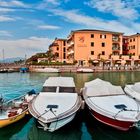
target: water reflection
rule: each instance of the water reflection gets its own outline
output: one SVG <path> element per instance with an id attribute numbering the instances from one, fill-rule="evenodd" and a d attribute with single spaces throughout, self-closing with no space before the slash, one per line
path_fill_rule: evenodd
<path id="1" fill-rule="evenodd" d="M 3 128 L 0 128 L 0 140 L 8 140 L 14 135 L 20 132 L 24 126 L 25 125 L 27 124 L 30 118 L 29 117 L 25 117 L 25 118 L 19 121 L 18 122 Z"/>
<path id="2" fill-rule="evenodd" d="M 35 124 L 32 118 L 29 122 L 29 119 L 25 118 L 23 120 L 8 126 L 4 128 L 0 129 L 0 140 L 10 140 L 8 139 L 15 140 L 24 140 L 28 139 L 33 140 L 46 140 L 44 139 L 51 140 L 49 139 L 56 140 L 129 140 L 140 139 L 140 129 L 134 129 L 130 131 L 126 132 L 122 132 L 112 128 L 104 125 L 93 119 L 93 118 L 87 109 L 83 111 L 79 112 L 74 120 L 67 125 L 63 127 L 59 130 L 53 133 L 45 132 L 41 129 L 36 128 L 36 122 Z M 83 87 L 85 82 L 98 78 L 109 81 L 113 84 L 123 86 L 128 83 L 132 83 L 140 81 L 140 72 L 109 72 L 103 73 L 99 72 L 101 73 L 89 73 L 85 74 L 79 73 L 62 73 L 58 74 L 38 73 L 23 73 L 25 74 L 18 73 L 0 74 L 0 91 L 6 97 L 10 99 L 18 95 L 25 93 L 24 91 L 29 91 L 27 90 L 35 89 L 38 93 L 42 88 L 42 86 L 44 82 L 48 77 L 53 76 L 73 76 L 76 84 L 76 87 L 79 89 Z"/>
<path id="3" fill-rule="evenodd" d="M 80 140 L 81 138 L 82 133 L 80 129 L 81 127 L 81 119 L 79 119 L 79 115 L 76 115 L 75 119 L 71 122 L 60 129 L 52 133 L 53 132 L 48 132 L 41 130 L 43 129 L 38 128 L 36 123 L 36 121 L 33 125 L 28 134 L 28 139 L 31 140 L 43 140 L 47 139 L 48 140 L 53 140 L 51 139 L 56 140 Z"/>
<path id="4" fill-rule="evenodd" d="M 99 122 L 95 119 L 92 116 L 86 108 L 85 112 L 86 116 L 85 122 L 87 127 L 88 132 L 92 138 L 92 140 L 135 140 L 133 139 L 138 140 L 140 139 L 140 130 L 136 128 L 131 129 L 130 131 L 125 131 L 127 132 L 121 131 L 116 129 L 103 124 Z"/>

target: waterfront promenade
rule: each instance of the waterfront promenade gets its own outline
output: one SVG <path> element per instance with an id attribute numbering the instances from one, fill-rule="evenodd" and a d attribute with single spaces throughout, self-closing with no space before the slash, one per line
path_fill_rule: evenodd
<path id="1" fill-rule="evenodd" d="M 29 69 L 31 72 L 35 72 L 35 69 L 38 68 L 43 68 L 47 67 L 60 69 L 58 70 L 61 72 L 77 72 L 77 69 L 82 68 L 88 68 L 93 69 L 94 72 L 105 72 L 116 71 L 120 72 L 118 71 L 140 71 L 140 66 L 129 66 L 131 65 L 125 66 L 84 66 L 84 67 L 82 66 L 70 65 L 54 66 L 38 66 L 32 65 L 28 67 L 30 68 Z"/>
<path id="2" fill-rule="evenodd" d="M 135 65 L 133 66 L 129 65 L 123 66 L 119 65 L 121 66 L 107 66 L 109 65 L 101 66 L 85 66 L 69 65 L 46 65 L 48 66 L 44 65 L 30 65 L 20 64 L 10 63 L 6 63 L 4 64 L 0 64 L 0 69 L 14 69 L 14 71 L 20 71 L 18 70 L 22 67 L 26 67 L 29 68 L 30 73 L 31 72 L 36 72 L 36 68 L 55 68 L 59 69 L 60 72 L 77 72 L 77 69 L 82 68 L 88 68 L 93 69 L 94 72 L 105 72 L 118 71 L 116 72 L 123 71 L 140 71 L 140 65 L 135 66 Z"/>

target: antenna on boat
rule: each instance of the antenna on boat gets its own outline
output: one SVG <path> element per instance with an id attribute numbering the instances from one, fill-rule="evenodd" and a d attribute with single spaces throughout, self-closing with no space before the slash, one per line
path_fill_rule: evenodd
<path id="1" fill-rule="evenodd" d="M 2 51 L 3 61 L 4 64 L 5 59 L 4 48 Z"/>
<path id="2" fill-rule="evenodd" d="M 25 57 L 24 64 L 26 64 L 27 56 L 25 53 Z"/>

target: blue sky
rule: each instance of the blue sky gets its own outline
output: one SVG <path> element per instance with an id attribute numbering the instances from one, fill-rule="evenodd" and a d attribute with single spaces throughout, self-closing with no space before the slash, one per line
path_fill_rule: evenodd
<path id="1" fill-rule="evenodd" d="M 94 29 L 115 31 L 122 32 L 127 35 L 134 34 L 140 31 L 140 13 L 139 15 L 140 7 L 140 0 L 0 0 L 0 60 L 2 57 L 2 50 L 4 49 L 5 53 L 5 57 L 9 58 L 12 57 L 24 57 L 26 53 L 28 57 L 38 52 L 42 52 L 47 51 L 49 44 L 53 41 L 55 37 L 62 38 L 66 38 L 68 34 L 69 34 L 71 30 L 82 29 Z"/>

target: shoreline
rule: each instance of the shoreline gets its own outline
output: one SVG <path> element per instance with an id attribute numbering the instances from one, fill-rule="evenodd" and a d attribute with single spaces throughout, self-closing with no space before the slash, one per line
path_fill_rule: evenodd
<path id="1" fill-rule="evenodd" d="M 132 66 L 134 67 L 130 66 L 127 67 L 123 66 L 118 66 L 120 67 L 112 66 L 113 67 L 109 66 L 104 67 L 102 66 L 87 66 L 85 67 L 73 65 L 63 65 L 59 66 L 55 65 L 52 66 L 52 65 L 47 66 L 43 65 L 35 66 L 37 65 L 29 65 L 31 66 L 25 65 L 15 65 L 11 64 L 9 65 L 5 65 L 0 67 L 0 71 L 2 69 L 13 69 L 13 72 L 19 72 L 21 67 L 27 67 L 29 70 L 29 72 L 37 72 L 36 69 L 39 68 L 43 69 L 46 68 L 53 68 L 58 69 L 60 73 L 70 72 L 71 73 L 80 73 L 78 72 L 76 71 L 79 69 L 92 69 L 93 71 L 94 72 L 82 72 L 84 73 L 91 73 L 106 72 L 127 72 L 140 71 L 140 66 Z M 82 73 L 81 71 L 80 74 L 81 73 Z"/>

